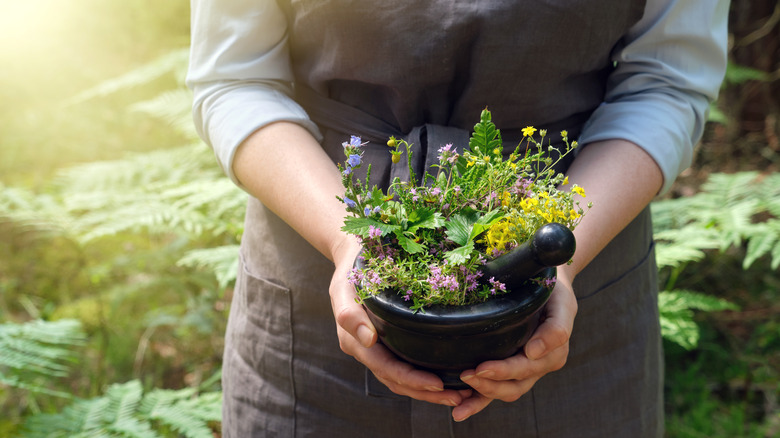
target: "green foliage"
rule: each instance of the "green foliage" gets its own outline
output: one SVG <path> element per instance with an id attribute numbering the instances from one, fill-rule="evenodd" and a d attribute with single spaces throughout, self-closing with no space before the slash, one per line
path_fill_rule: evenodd
<path id="1" fill-rule="evenodd" d="M 659 299 L 662 327 L 665 338 L 688 349 L 696 347 L 699 337 L 699 326 L 695 323 L 693 310 L 712 311 L 732 309 L 736 307 L 716 298 L 690 292 L 674 290 L 676 281 L 689 263 L 702 260 L 708 251 L 717 250 L 723 252 L 732 247 L 747 246 L 742 267 L 747 270 L 757 259 L 766 256 L 771 257 L 771 268 L 776 270 L 780 263 L 780 175 L 759 175 L 756 171 L 732 174 L 713 174 L 695 196 L 654 202 L 652 208 L 657 242 L 656 255 L 659 268 L 668 273 L 666 292 L 662 293 Z"/>
<path id="2" fill-rule="evenodd" d="M 214 425 L 221 420 L 221 394 L 217 392 L 209 392 L 198 394 L 195 389 L 169 390 L 157 389 L 144 394 L 140 381 L 135 380 L 122 384 L 112 384 L 103 396 L 87 400 L 76 400 L 59 413 L 34 415 L 27 419 L 22 437 L 26 438 L 83 437 L 108 436 L 146 438 L 152 438 L 182 435 L 189 438 L 212 438 L 214 434 Z"/>
<path id="3" fill-rule="evenodd" d="M 738 85 L 752 80 L 765 81 L 769 79 L 769 75 L 765 72 L 748 66 L 737 64 L 733 62 L 728 62 L 724 83 Z"/>
<path id="4" fill-rule="evenodd" d="M 0 324 L 0 384 L 35 392 L 64 397 L 70 397 L 68 393 L 53 390 L 46 384 L 54 378 L 61 378 L 67 376 L 70 367 L 75 360 L 74 347 L 83 346 L 85 342 L 85 336 L 78 321 L 73 320 L 43 321 L 38 320 L 22 324 L 10 323 Z"/>
<path id="5" fill-rule="evenodd" d="M 713 174 L 703 186 L 700 192 L 690 197 L 653 202 L 653 217 L 658 244 L 656 250 L 660 267 L 679 267 L 686 261 L 701 259 L 704 250 L 716 248 L 723 252 L 729 247 L 747 244 L 747 251 L 742 267 L 747 268 L 759 258 L 768 255 L 772 258 L 772 269 L 777 269 L 780 264 L 780 174 L 761 175 L 756 172 L 744 172 L 733 174 Z"/>
<path id="6" fill-rule="evenodd" d="M 668 340 L 690 350 L 697 346 L 700 338 L 700 329 L 694 320 L 694 309 L 707 312 L 727 310 L 738 310 L 738 306 L 719 298 L 686 290 L 672 290 L 659 293 L 659 301 L 660 323 L 663 336 Z"/>
<path id="7" fill-rule="evenodd" d="M 491 120 L 490 114 L 487 110 L 483 110 L 480 116 L 480 122 L 475 125 L 469 143 L 469 149 L 474 152 L 480 155 L 491 155 L 493 150 L 498 147 L 502 147 L 502 141 L 500 131 Z"/>

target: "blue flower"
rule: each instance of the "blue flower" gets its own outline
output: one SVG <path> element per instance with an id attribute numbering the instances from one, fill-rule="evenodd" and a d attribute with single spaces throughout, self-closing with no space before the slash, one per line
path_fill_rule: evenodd
<path id="1" fill-rule="evenodd" d="M 361 137 L 352 135 L 350 139 L 350 146 L 354 147 L 358 147 L 362 146 L 361 139 Z"/>
<path id="2" fill-rule="evenodd" d="M 342 174 L 345 176 L 350 175 L 348 174 L 352 173 L 352 168 L 348 166 L 347 168 L 342 171 Z"/>
<path id="3" fill-rule="evenodd" d="M 347 164 L 352 167 L 356 167 L 360 165 L 361 163 L 361 156 L 357 154 L 354 154 L 350 155 L 347 161 Z"/>
<path id="4" fill-rule="evenodd" d="M 371 208 L 368 206 L 367 205 L 364 209 L 364 215 L 366 216 L 370 216 L 372 212 Z"/>
<path id="5" fill-rule="evenodd" d="M 343 199 L 344 199 L 344 203 L 346 204 L 348 208 L 353 208 L 357 207 L 357 206 L 356 202 L 352 200 L 345 196 Z"/>

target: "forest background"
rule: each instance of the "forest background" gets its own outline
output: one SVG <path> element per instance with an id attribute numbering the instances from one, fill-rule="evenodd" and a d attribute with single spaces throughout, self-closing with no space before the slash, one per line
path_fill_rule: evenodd
<path id="1" fill-rule="evenodd" d="M 230 301 L 245 196 L 221 175 L 209 150 L 194 135 L 189 110 L 190 93 L 183 87 L 189 37 L 189 3 L 185 0 L 30 0 L 0 2 L 0 335 L 0 436 L 171 436 L 210 437 L 219 435 L 219 376 L 224 328 Z M 681 176 L 670 193 L 652 203 L 663 291 L 659 296 L 665 340 L 667 437 L 771 437 L 780 435 L 780 275 L 780 7 L 776 0 L 733 0 L 730 15 L 730 66 L 719 100 L 713 107 L 703 142 L 696 149 L 694 165 Z"/>

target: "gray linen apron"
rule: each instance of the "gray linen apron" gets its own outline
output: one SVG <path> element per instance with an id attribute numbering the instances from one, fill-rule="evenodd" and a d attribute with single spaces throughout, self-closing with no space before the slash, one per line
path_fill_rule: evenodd
<path id="1" fill-rule="evenodd" d="M 649 209 L 643 212 L 575 279 L 579 306 L 566 367 L 541 379 L 530 392 L 514 403 L 493 402 L 487 409 L 462 423 L 451 421 L 451 408 L 412 400 L 389 392 L 365 367 L 340 351 L 328 294 L 333 265 L 257 200 L 250 198 L 241 250 L 241 265 L 227 331 L 223 371 L 224 407 L 223 431 L 224 437 L 632 437 L 662 436 L 662 365 L 656 278 Z M 280 1 L 289 18 L 291 52 L 299 100 L 324 132 L 323 147 L 335 161 L 343 160 L 341 145 L 352 133 L 371 141 L 363 157 L 372 164 L 372 182 L 384 186 L 395 176 L 404 177 L 404 166 L 393 166 L 385 142 L 389 135 L 406 138 L 418 146 L 415 166 L 422 169 L 434 159 L 438 148 L 450 141 L 463 146 L 482 108 L 489 107 L 509 149 L 518 145 L 522 126 L 547 128 L 551 136 L 566 128 L 574 139 L 589 115 L 601 102 L 610 65 L 609 55 L 627 29 L 643 15 L 643 1 L 378 0 Z"/>

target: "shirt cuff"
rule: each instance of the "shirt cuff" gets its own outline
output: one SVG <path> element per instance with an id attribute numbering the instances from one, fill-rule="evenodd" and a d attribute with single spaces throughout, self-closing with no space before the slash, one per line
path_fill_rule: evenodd
<path id="1" fill-rule="evenodd" d="M 299 124 L 310 132 L 319 141 L 323 140 L 317 125 L 311 121 L 303 108 L 282 91 L 265 87 L 252 88 L 241 84 L 235 84 L 208 98 L 199 108 L 208 108 L 207 112 L 202 114 L 196 110 L 194 114 L 196 126 L 203 126 L 201 136 L 213 149 L 219 164 L 225 173 L 234 183 L 243 188 L 233 171 L 232 164 L 237 150 L 244 140 L 257 130 L 272 123 L 283 121 Z M 202 123 L 196 123 L 201 118 Z"/>
<path id="2" fill-rule="evenodd" d="M 637 145 L 653 158 L 663 174 L 664 182 L 659 194 L 666 193 L 671 187 L 678 175 L 692 163 L 693 147 L 700 137 L 703 130 L 704 120 L 699 117 L 689 101 L 683 100 L 666 93 L 646 93 L 612 102 L 601 104 L 591 116 L 578 140 L 585 148 L 588 143 L 605 140 L 618 139 L 629 141 Z M 700 105 L 707 105 L 706 100 L 702 95 Z"/>

